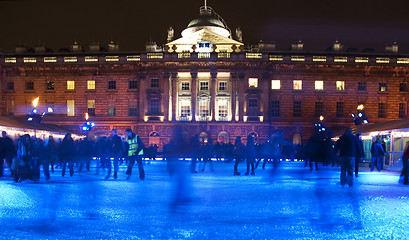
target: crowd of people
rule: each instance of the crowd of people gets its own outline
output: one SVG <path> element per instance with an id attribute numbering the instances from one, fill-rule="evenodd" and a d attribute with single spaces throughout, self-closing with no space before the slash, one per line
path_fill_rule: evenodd
<path id="1" fill-rule="evenodd" d="M 190 167 L 190 172 L 204 171 L 208 164 L 213 171 L 212 159 L 234 162 L 233 175 L 237 176 L 242 174 L 238 170 L 238 165 L 244 161 L 246 165 L 246 171 L 243 175 L 254 175 L 259 163 L 263 161 L 261 169 L 265 169 L 267 163 L 271 163 L 276 168 L 282 159 L 305 159 L 305 167 L 309 164 L 311 172 L 315 167 L 318 171 L 318 163 L 325 165 L 341 164 L 341 185 L 353 186 L 353 176 L 358 177 L 359 165 L 364 154 L 362 141 L 349 129 L 334 143 L 328 134 L 317 130 L 304 146 L 296 145 L 283 139 L 278 131 L 271 136 L 263 143 L 257 143 L 252 135 L 248 135 L 244 143 L 240 137 L 236 137 L 234 143 L 219 143 L 213 144 L 211 139 L 199 139 L 198 135 L 191 137 L 184 135 L 182 131 L 175 132 L 175 137 L 167 144 L 163 145 L 163 156 L 168 162 L 168 170 L 171 175 L 177 170 L 177 159 L 183 158 L 191 160 Z M 50 179 L 50 173 L 57 167 L 61 168 L 62 175 L 64 177 L 68 166 L 69 175 L 73 176 L 75 171 L 90 171 L 91 159 L 97 159 L 96 173 L 98 174 L 101 168 L 105 169 L 107 179 L 113 175 L 114 180 L 118 178 L 119 164 L 123 163 L 127 164 L 126 179 L 131 178 L 133 166 L 137 163 L 140 180 L 146 179 L 142 160 L 155 159 L 158 153 L 158 147 L 154 145 L 145 148 L 141 138 L 129 129 L 125 130 L 126 140 L 118 136 L 116 129 L 112 129 L 110 137 L 103 136 L 94 141 L 87 137 L 80 140 L 74 141 L 68 132 L 62 140 L 56 140 L 51 136 L 46 140 L 32 138 L 27 134 L 20 137 L 16 143 L 3 131 L 0 140 L 0 158 L 9 166 L 15 182 L 19 182 L 29 179 L 35 181 L 40 180 L 40 165 L 46 180 Z M 372 155 L 371 172 L 376 167 L 379 172 L 383 169 L 382 159 L 385 152 L 385 148 L 378 139 L 373 144 L 371 150 Z M 408 167 L 409 149 L 404 154 L 402 175 L 404 179 L 404 184 L 408 184 Z M 0 170 L 0 176 L 3 176 L 3 166 Z M 112 175 L 112 166 L 114 170 Z"/>

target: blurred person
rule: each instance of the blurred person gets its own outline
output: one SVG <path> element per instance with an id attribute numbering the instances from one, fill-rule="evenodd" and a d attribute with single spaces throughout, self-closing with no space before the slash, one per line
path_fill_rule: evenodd
<path id="1" fill-rule="evenodd" d="M 355 163 L 355 156 L 362 155 L 360 146 L 357 137 L 352 134 L 352 131 L 349 127 L 342 136 L 337 140 L 335 147 L 335 153 L 339 152 L 339 156 L 341 164 L 341 171 L 340 182 L 343 187 L 347 183 L 351 188 L 353 185 L 353 172 Z"/>
<path id="2" fill-rule="evenodd" d="M 14 178 L 15 182 L 20 182 L 27 179 L 33 180 L 32 171 L 32 170 L 29 166 L 30 160 L 31 162 L 32 152 L 32 146 L 30 142 L 30 137 L 27 133 L 20 138 L 18 142 L 17 155 L 13 163 L 13 170 L 15 171 Z"/>
<path id="3" fill-rule="evenodd" d="M 235 158 L 234 171 L 234 175 L 241 175 L 240 171 L 239 173 L 238 170 L 238 164 L 245 159 L 245 148 L 244 144 L 243 144 L 240 136 L 237 136 L 235 140 L 233 152 L 234 160 Z"/>
<path id="4" fill-rule="evenodd" d="M 409 145 L 408 143 L 402 157 L 402 171 L 401 176 L 403 176 L 403 184 L 408 185 L 409 185 L 409 151 Z"/>
<path id="5" fill-rule="evenodd" d="M 272 154 L 272 146 L 270 138 L 260 146 L 260 155 L 256 163 L 255 168 L 256 170 L 261 160 L 263 159 L 263 163 L 262 168 L 264 171 L 265 167 L 265 166 Z"/>
<path id="6" fill-rule="evenodd" d="M 45 175 L 47 180 L 50 179 L 49 167 L 51 164 L 51 170 L 54 174 L 54 165 L 57 160 L 57 152 L 58 152 L 56 143 L 53 137 L 53 136 L 50 135 L 46 142 L 44 144 L 45 157 L 43 166 Z"/>
<path id="7" fill-rule="evenodd" d="M 208 162 L 210 166 L 210 170 L 214 172 L 213 163 L 211 159 L 214 155 L 214 148 L 212 142 L 212 141 L 209 137 L 208 141 L 203 142 L 200 149 L 201 155 L 203 159 L 202 172 L 204 172 L 207 161 Z"/>
<path id="8" fill-rule="evenodd" d="M 76 147 L 74 141 L 71 136 L 71 133 L 67 133 L 62 141 L 60 149 L 60 153 L 59 153 L 62 164 L 62 175 L 64 178 L 67 165 L 68 164 L 70 176 L 72 177 L 74 173 L 74 162 L 76 150 Z"/>
<path id="9" fill-rule="evenodd" d="M 132 174 L 132 169 L 136 161 L 138 166 L 139 172 L 139 176 L 140 180 L 144 180 L 145 178 L 145 173 L 143 168 L 142 159 L 144 152 L 144 146 L 142 141 L 139 136 L 132 132 L 131 128 L 126 129 L 126 130 L 128 149 L 128 154 L 127 154 L 129 161 L 128 166 L 126 174 L 127 174 L 127 180 L 129 180 Z"/>
<path id="10" fill-rule="evenodd" d="M 196 135 L 192 137 L 190 143 L 190 156 L 192 159 L 191 158 L 190 171 L 192 173 L 198 173 L 196 170 L 196 166 L 199 155 L 200 147 L 199 135 Z"/>
<path id="11" fill-rule="evenodd" d="M 85 164 L 85 166 L 88 172 L 90 171 L 90 166 L 93 153 L 93 147 L 94 149 L 93 142 L 93 141 L 89 139 L 88 135 L 87 137 L 80 141 L 79 144 L 79 154 L 80 152 L 79 161 L 80 161 L 79 172 L 81 172 Z"/>
<path id="12" fill-rule="evenodd" d="M 5 162 L 9 167 L 11 169 L 11 166 L 13 161 L 13 157 L 15 156 L 16 152 L 16 150 L 14 144 L 12 140 L 7 134 L 5 131 L 2 131 L 2 136 L 0 139 L 0 161 L 2 165 L 3 163 L 3 158 Z M 0 170 L 0 177 L 3 176 L 3 169 L 4 167 L 3 166 Z M 11 170 L 12 176 L 13 175 L 13 171 Z"/>
<path id="13" fill-rule="evenodd" d="M 167 152 L 168 170 L 171 174 L 174 181 L 174 196 L 170 207 L 177 207 L 177 206 L 189 203 L 191 200 L 190 194 L 191 190 L 189 188 L 190 185 L 188 175 L 187 177 L 188 169 L 184 162 L 179 160 L 179 157 L 186 155 L 187 151 L 186 147 L 190 144 L 188 138 L 184 135 L 181 127 L 176 127 L 173 132 L 173 136 L 170 142 L 167 146 Z"/>
<path id="14" fill-rule="evenodd" d="M 382 164 L 381 166 L 382 158 L 385 152 L 384 149 L 381 144 L 379 139 L 378 139 L 372 144 L 371 151 L 372 158 L 371 163 L 371 171 L 375 170 L 374 169 L 375 164 L 376 164 L 378 172 L 382 170 Z"/>
<path id="15" fill-rule="evenodd" d="M 117 176 L 119 168 L 118 163 L 119 159 L 122 155 L 123 144 L 121 139 L 117 134 L 117 129 L 112 129 L 110 138 L 108 140 L 108 150 L 109 154 L 108 161 L 108 172 L 105 178 L 106 179 L 108 179 L 111 175 L 112 167 L 112 163 L 114 167 L 114 179 L 117 179 Z"/>
<path id="16" fill-rule="evenodd" d="M 98 176 L 100 168 L 106 169 L 105 168 L 107 167 L 108 153 L 108 148 L 107 139 L 105 136 L 98 138 L 95 148 L 99 159 L 99 164 L 97 160 L 96 173 Z"/>
<path id="17" fill-rule="evenodd" d="M 247 138 L 246 152 L 246 156 L 247 170 L 245 174 L 247 176 L 249 175 L 250 165 L 251 167 L 251 175 L 255 175 L 254 166 L 256 155 L 256 148 L 255 144 L 254 139 L 251 135 L 248 135 Z"/>
<path id="18" fill-rule="evenodd" d="M 356 134 L 356 136 L 359 142 L 360 150 L 359 152 L 357 150 L 357 155 L 355 157 L 355 176 L 357 179 L 359 170 L 359 165 L 361 161 L 361 160 L 364 156 L 363 142 L 362 141 L 360 138 L 360 134 Z M 362 155 L 360 154 L 359 153 L 362 153 Z"/>

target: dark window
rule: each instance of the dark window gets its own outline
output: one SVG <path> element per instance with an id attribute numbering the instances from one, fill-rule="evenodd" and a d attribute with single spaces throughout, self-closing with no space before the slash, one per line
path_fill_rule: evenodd
<path id="1" fill-rule="evenodd" d="M 52 81 L 47 81 L 46 88 L 46 90 L 54 90 L 54 82 Z"/>
<path id="2" fill-rule="evenodd" d="M 403 92 L 407 92 L 408 91 L 407 84 L 406 82 L 401 82 L 400 85 L 400 91 Z"/>
<path id="3" fill-rule="evenodd" d="M 129 81 L 129 89 L 137 89 L 137 81 L 133 80 L 134 81 Z"/>
<path id="4" fill-rule="evenodd" d="M 386 118 L 387 114 L 386 113 L 386 103 L 379 103 L 378 113 L 378 117 L 381 118 Z"/>
<path id="5" fill-rule="evenodd" d="M 379 83 L 379 91 L 383 92 L 387 91 L 387 83 Z"/>
<path id="6" fill-rule="evenodd" d="M 95 116 L 95 108 L 88 108 L 88 112 L 89 116 Z"/>
<path id="7" fill-rule="evenodd" d="M 337 102 L 336 105 L 336 116 L 339 117 L 344 117 L 344 102 Z"/>
<path id="8" fill-rule="evenodd" d="M 135 107 L 129 107 L 128 116 L 138 116 L 138 109 Z"/>
<path id="9" fill-rule="evenodd" d="M 219 91 L 226 91 L 227 89 L 227 82 L 226 81 L 222 81 L 220 82 L 219 83 Z"/>
<path id="10" fill-rule="evenodd" d="M 315 116 L 318 117 L 322 115 L 323 115 L 323 102 L 315 102 Z"/>
<path id="11" fill-rule="evenodd" d="M 252 107 L 257 107 L 258 106 L 258 102 L 257 99 L 249 99 L 249 105 L 250 109 Z"/>
<path id="12" fill-rule="evenodd" d="M 203 91 L 208 91 L 209 89 L 209 83 L 207 82 L 200 82 L 200 90 Z"/>
<path id="13" fill-rule="evenodd" d="M 358 82 L 358 91 L 366 91 L 366 82 Z"/>
<path id="14" fill-rule="evenodd" d="M 7 90 L 14 90 L 14 82 L 7 82 Z"/>
<path id="15" fill-rule="evenodd" d="M 256 99 L 250 99 L 248 100 L 248 104 L 247 115 L 250 116 L 258 116 L 259 112 L 258 114 L 258 100 Z"/>
<path id="16" fill-rule="evenodd" d="M 116 107 L 114 106 L 108 106 L 108 116 L 116 116 Z"/>
<path id="17" fill-rule="evenodd" d="M 293 116 L 296 117 L 301 117 L 302 115 L 302 102 L 300 101 L 294 101 L 293 106 Z"/>
<path id="18" fill-rule="evenodd" d="M 159 86 L 159 79 L 151 79 L 151 88 L 158 88 Z"/>
<path id="19" fill-rule="evenodd" d="M 272 101 L 271 104 L 271 116 L 274 117 L 279 117 L 280 115 L 280 101 Z"/>
<path id="20" fill-rule="evenodd" d="M 34 90 L 34 82 L 26 82 L 26 85 L 25 88 L 26 86 L 25 90 Z"/>
<path id="21" fill-rule="evenodd" d="M 116 81 L 108 81 L 108 89 L 116 89 Z"/>
<path id="22" fill-rule="evenodd" d="M 182 82 L 182 91 L 189 91 L 190 89 L 190 83 L 188 82 Z"/>
<path id="23" fill-rule="evenodd" d="M 159 115 L 160 113 L 159 103 L 159 99 L 157 98 L 151 98 L 150 101 L 150 111 L 151 115 Z"/>
<path id="24" fill-rule="evenodd" d="M 406 103 L 399 103 L 399 118 L 406 118 Z"/>

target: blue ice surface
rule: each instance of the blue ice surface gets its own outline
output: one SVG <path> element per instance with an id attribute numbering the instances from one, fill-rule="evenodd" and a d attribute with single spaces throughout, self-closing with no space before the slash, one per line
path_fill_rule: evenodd
<path id="1" fill-rule="evenodd" d="M 399 172 L 371 172 L 365 167 L 351 187 L 342 187 L 339 183 L 340 168 L 336 167 L 323 167 L 319 164 L 319 171 L 312 171 L 301 162 L 283 162 L 275 170 L 271 164 L 266 164 L 266 170 L 257 167 L 255 176 L 244 176 L 246 165 L 244 161 L 238 165 L 242 176 L 233 176 L 233 163 L 213 162 L 213 172 L 208 165 L 202 173 L 200 162 L 197 168 L 200 172 L 195 174 L 188 173 L 190 162 L 182 162 L 179 171 L 170 176 L 165 161 L 154 161 L 144 165 L 146 176 L 145 181 L 139 181 L 137 166 L 134 170 L 132 178 L 127 181 L 125 175 L 126 167 L 121 164 L 118 179 L 104 180 L 106 170 L 100 169 L 98 176 L 94 167 L 90 172 L 75 173 L 73 177 L 61 177 L 61 170 L 57 169 L 48 182 L 43 178 L 38 182 L 13 183 L 10 178 L 3 178 L 0 182 L 0 225 L 4 226 L 0 232 L 0 239 L 93 239 L 407 239 L 409 235 L 409 214 L 408 187 L 398 183 Z"/>

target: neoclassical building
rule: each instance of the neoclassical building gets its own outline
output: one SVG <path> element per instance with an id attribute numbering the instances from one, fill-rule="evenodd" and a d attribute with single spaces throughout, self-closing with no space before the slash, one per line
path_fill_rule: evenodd
<path id="1" fill-rule="evenodd" d="M 118 44 L 110 42 L 105 50 L 97 44 L 91 44 L 86 51 L 76 42 L 65 51 L 56 53 L 50 52 L 42 45 L 30 50 L 23 46 L 17 47 L 15 53 L 4 53 L 0 55 L 0 84 L 1 97 L 0 112 L 2 116 L 24 117 L 31 112 L 33 99 L 40 97 L 38 109 L 45 114 L 42 121 L 69 127 L 78 131 L 84 122 L 84 114 L 88 113 L 91 121 L 95 122 L 94 133 L 106 131 L 115 128 L 122 130 L 132 128 L 148 144 L 157 144 L 161 146 L 171 138 L 173 127 L 180 124 L 189 135 L 199 134 L 202 138 L 210 138 L 214 141 L 233 141 L 235 137 L 252 134 L 262 141 L 278 129 L 286 140 L 303 143 L 308 139 L 319 116 L 325 116 L 324 124 L 334 132 L 354 124 L 352 115 L 359 104 L 364 104 L 366 116 L 371 123 L 382 122 L 406 117 L 408 101 L 409 55 L 399 54 L 397 44 L 389 45 L 383 52 L 373 53 L 343 51 L 342 45 L 337 40 L 329 51 L 313 52 L 304 51 L 302 42 L 293 43 L 288 51 L 278 51 L 273 44 L 261 43 L 248 48 L 243 42 L 241 30 L 236 28 L 234 35 L 223 19 L 208 6 L 200 7 L 199 16 L 190 22 L 179 38 L 175 38 L 174 29 L 168 29 L 167 43 L 162 46 L 151 43 L 147 44 L 146 52 L 120 52 Z"/>

